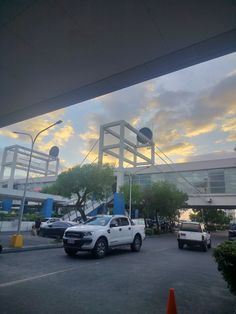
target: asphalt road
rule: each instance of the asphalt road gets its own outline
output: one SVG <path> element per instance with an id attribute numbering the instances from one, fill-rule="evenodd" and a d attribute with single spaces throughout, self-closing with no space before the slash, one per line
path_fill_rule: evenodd
<path id="1" fill-rule="evenodd" d="M 210 314 L 230 314 L 236 313 L 236 298 L 229 293 L 225 282 L 218 271 L 212 256 L 212 249 L 205 253 L 197 249 L 193 250 L 178 250 L 175 236 L 170 234 L 152 238 L 147 238 L 140 253 L 132 253 L 128 248 L 114 250 L 103 260 L 94 260 L 89 253 L 80 253 L 74 258 L 67 257 L 62 249 L 5 254 L 0 255 L 0 314 L 9 313 L 20 314 L 55 313 L 59 314 L 70 313 L 84 314 L 103 313 L 161 313 L 165 313 L 169 287 L 175 288 L 178 313 L 185 314 L 193 313 Z M 213 243 L 220 242 L 224 239 L 218 236 Z"/>

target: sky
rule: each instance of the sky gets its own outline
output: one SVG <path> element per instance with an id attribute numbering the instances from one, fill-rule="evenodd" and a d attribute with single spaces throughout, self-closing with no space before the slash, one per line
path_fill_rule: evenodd
<path id="1" fill-rule="evenodd" d="M 60 119 L 64 122 L 42 134 L 36 142 L 36 149 L 48 153 L 51 146 L 57 145 L 60 149 L 61 171 L 80 163 L 98 138 L 100 125 L 106 123 L 124 119 L 138 129 L 145 127 L 151 128 L 156 145 L 174 162 L 182 162 L 213 159 L 225 157 L 236 157 L 234 149 L 236 145 L 236 52 L 219 58 L 159 77 L 106 95 L 68 107 L 0 129 L 0 154 L 6 146 L 17 144 L 29 147 L 30 143 L 27 137 L 15 135 L 13 131 L 27 132 L 33 135 L 42 129 Z M 91 162 L 97 157 L 98 145 L 96 145 L 94 150 L 85 162 Z M 162 163 L 157 157 L 156 163 Z"/>

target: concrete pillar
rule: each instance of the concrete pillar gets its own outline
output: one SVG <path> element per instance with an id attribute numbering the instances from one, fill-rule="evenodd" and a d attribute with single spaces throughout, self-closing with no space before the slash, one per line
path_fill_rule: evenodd
<path id="1" fill-rule="evenodd" d="M 15 170 L 16 166 L 17 158 L 18 151 L 18 147 L 16 147 L 14 151 L 13 159 L 11 164 L 11 168 L 10 175 L 7 186 L 9 189 L 13 189 L 14 183 Z"/>
<path id="2" fill-rule="evenodd" d="M 99 150 L 98 163 L 102 165 L 103 161 L 103 154 L 104 138 L 104 127 L 102 126 L 100 126 L 100 130 L 99 145 Z"/>
<path id="3" fill-rule="evenodd" d="M 3 180 L 4 178 L 5 165 L 7 156 L 7 149 L 5 148 L 3 153 L 1 166 L 0 175 L 0 180 Z"/>
<path id="4" fill-rule="evenodd" d="M 42 213 L 43 217 L 47 217 L 50 218 L 52 214 L 53 208 L 53 199 L 49 198 L 47 199 L 43 202 L 43 204 Z"/>
<path id="5" fill-rule="evenodd" d="M 124 195 L 121 193 L 116 193 L 118 192 L 114 193 L 114 205 L 113 214 L 116 215 L 124 215 L 125 213 L 125 208 Z"/>
<path id="6" fill-rule="evenodd" d="M 2 210 L 4 211 L 8 211 L 8 213 L 11 209 L 12 205 L 12 199 L 4 199 L 2 202 Z"/>

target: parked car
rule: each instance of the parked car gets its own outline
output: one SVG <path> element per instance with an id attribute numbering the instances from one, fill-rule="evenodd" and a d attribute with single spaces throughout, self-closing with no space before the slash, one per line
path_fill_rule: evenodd
<path id="1" fill-rule="evenodd" d="M 78 223 L 67 221 L 56 221 L 56 222 L 45 224 L 44 225 L 40 227 L 38 234 L 38 235 L 43 237 L 62 238 L 64 233 L 67 228 L 73 226 L 77 224 Z"/>
<path id="2" fill-rule="evenodd" d="M 236 223 L 232 224 L 231 223 L 228 233 L 228 239 L 231 240 L 236 240 Z"/>
<path id="3" fill-rule="evenodd" d="M 207 248 L 211 248 L 211 234 L 205 230 L 204 225 L 200 223 L 196 222 L 182 222 L 179 229 L 177 237 L 178 245 L 179 249 L 183 249 L 184 245 L 187 245 L 191 247 L 194 246 L 199 246 L 201 247 L 203 251 L 207 251 Z"/>
<path id="4" fill-rule="evenodd" d="M 96 258 L 102 258 L 107 254 L 108 249 L 119 246 L 127 245 L 131 246 L 131 250 L 137 252 L 141 249 L 142 243 L 145 237 L 145 225 L 136 225 L 132 220 L 125 216 L 119 215 L 103 215 L 99 216 L 95 216 L 84 223 L 67 229 L 63 237 L 63 243 L 65 252 L 70 256 L 74 255 L 79 251 L 91 251 Z"/>
<path id="5" fill-rule="evenodd" d="M 53 223 L 53 222 L 62 221 L 62 219 L 60 218 L 55 217 L 51 217 L 49 218 L 45 218 L 41 220 L 41 224 L 40 227 L 45 226 L 45 225 Z"/>

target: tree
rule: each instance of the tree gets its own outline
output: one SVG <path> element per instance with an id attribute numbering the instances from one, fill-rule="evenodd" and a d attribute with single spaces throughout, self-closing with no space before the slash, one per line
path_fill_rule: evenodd
<path id="1" fill-rule="evenodd" d="M 139 185 L 133 184 L 132 183 L 131 190 L 131 206 L 140 209 L 141 203 L 143 198 L 142 193 L 142 192 Z M 129 207 L 130 197 L 130 184 L 128 183 L 126 184 L 125 184 L 120 188 L 120 192 L 124 194 L 125 203 L 127 207 Z"/>
<path id="2" fill-rule="evenodd" d="M 86 202 L 90 199 L 102 200 L 112 193 L 112 187 L 114 183 L 115 178 L 113 173 L 113 169 L 108 165 L 103 165 L 88 164 L 81 166 L 76 166 L 66 171 L 61 173 L 58 177 L 55 183 L 51 186 L 45 187 L 42 191 L 43 193 L 47 193 L 59 195 L 66 197 L 72 197 L 76 195 L 77 199 L 75 207 L 80 213 L 83 220 L 86 220 L 86 216 L 84 210 L 84 206 Z"/>
<path id="3" fill-rule="evenodd" d="M 204 222 L 207 226 L 211 224 L 223 225 L 228 224 L 229 224 L 230 220 L 229 218 L 223 210 L 215 209 L 217 208 L 207 207 L 209 208 L 198 209 L 194 209 L 194 213 L 190 215 L 190 219 L 193 220 L 201 222 Z"/>
<path id="4" fill-rule="evenodd" d="M 165 217 L 172 221 L 179 215 L 179 209 L 184 207 L 186 202 L 188 198 L 187 194 L 180 191 L 173 185 L 167 182 L 162 182 L 153 184 L 148 188 L 147 188 L 143 194 L 145 210 L 148 215 L 155 216 L 156 220 L 158 216 Z"/>

